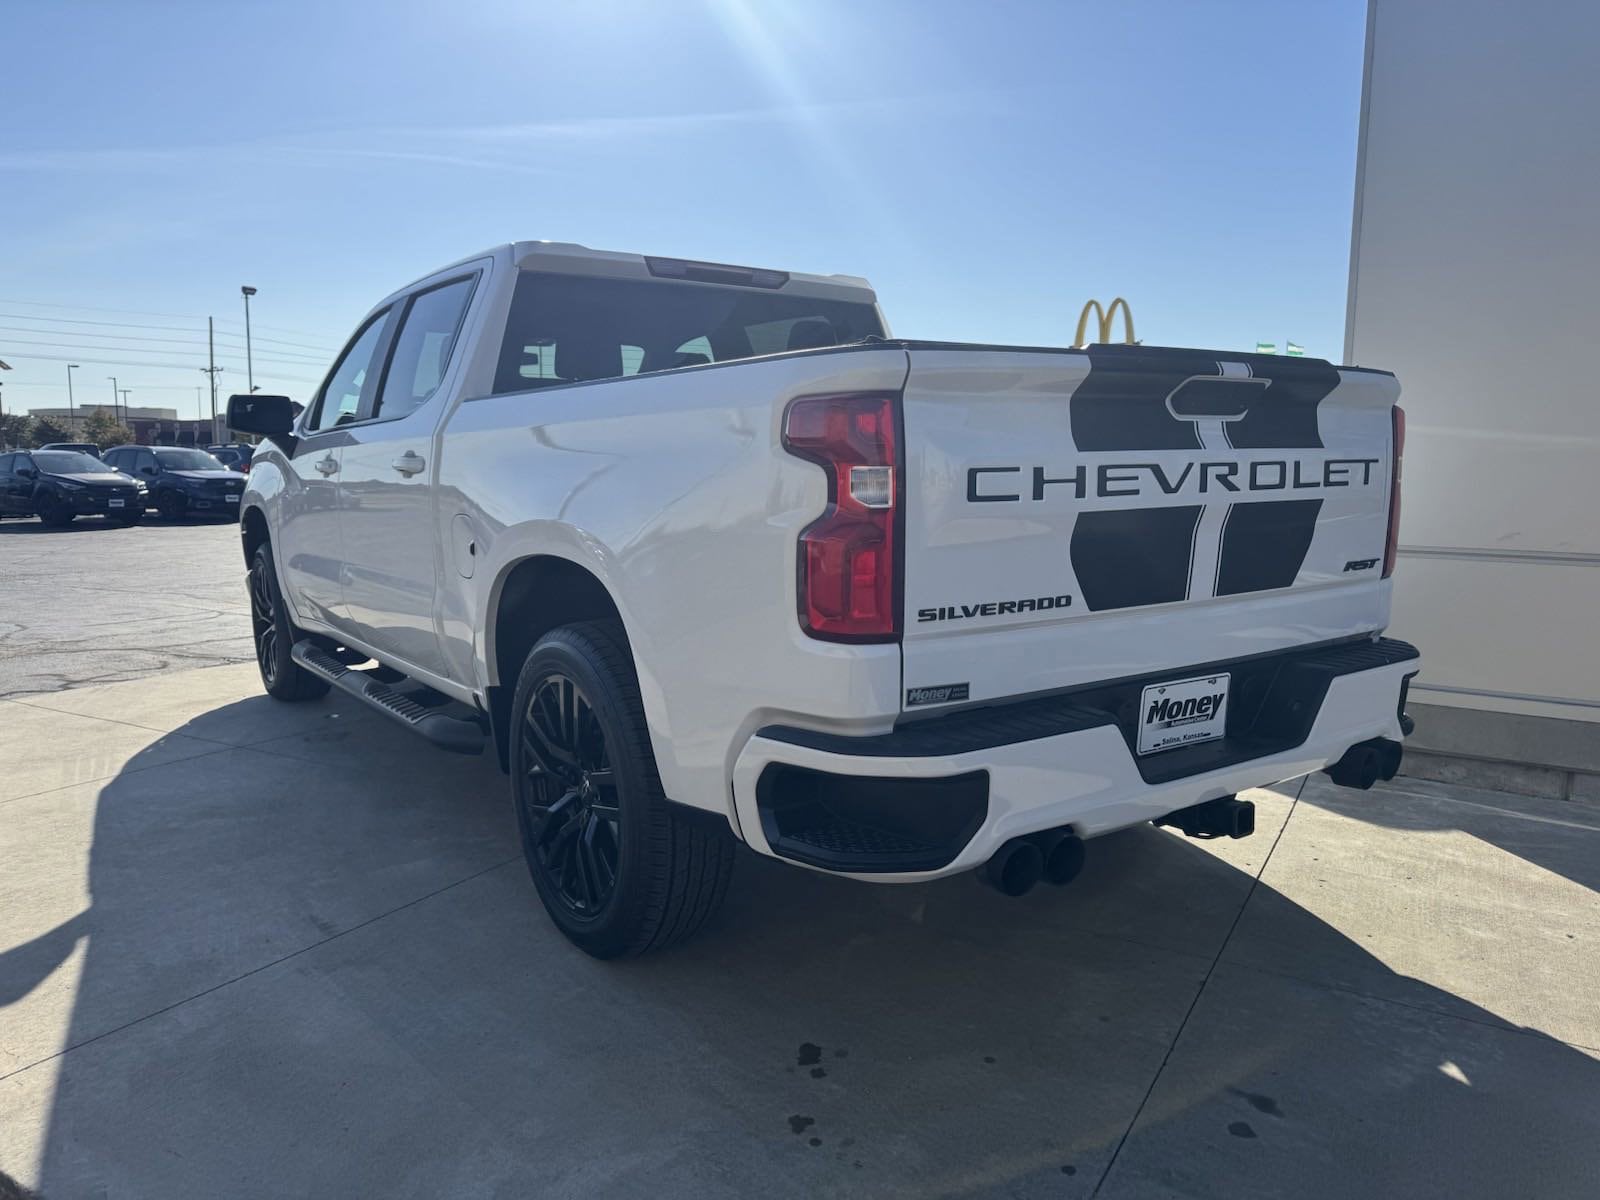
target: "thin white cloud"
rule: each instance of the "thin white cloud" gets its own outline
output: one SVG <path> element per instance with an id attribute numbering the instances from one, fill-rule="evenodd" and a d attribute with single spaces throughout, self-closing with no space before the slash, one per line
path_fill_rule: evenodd
<path id="1" fill-rule="evenodd" d="M 890 98 L 821 103 L 802 103 L 725 111 L 585 117 L 451 127 L 382 127 L 330 134 L 290 135 L 233 143 L 146 147 L 111 147 L 0 152 L 0 171 L 120 172 L 165 171 L 202 161 L 213 164 L 236 159 L 259 163 L 262 159 L 307 157 L 382 160 L 530 174 L 558 174 L 559 170 L 529 162 L 522 156 L 528 148 L 545 143 L 600 143 L 641 139 L 660 140 L 733 125 L 791 125 L 812 130 L 834 119 L 941 111 L 956 103 L 971 106 L 974 96 Z M 470 143 L 472 152 L 463 154 L 463 143 Z"/>

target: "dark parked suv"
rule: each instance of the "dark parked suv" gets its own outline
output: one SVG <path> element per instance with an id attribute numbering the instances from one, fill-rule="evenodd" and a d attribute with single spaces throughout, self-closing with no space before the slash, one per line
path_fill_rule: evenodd
<path id="1" fill-rule="evenodd" d="M 145 500 L 141 484 L 98 459 L 77 451 L 43 449 L 0 454 L 0 516 L 38 516 L 46 525 L 67 526 L 77 515 L 101 515 L 125 525 L 134 525 L 144 516 Z"/>
<path id="2" fill-rule="evenodd" d="M 149 502 L 168 520 L 178 520 L 190 515 L 223 515 L 236 520 L 245 480 L 239 473 L 226 469 L 216 458 L 201 450 L 184 447 L 150 446 L 122 446 L 106 451 L 102 457 L 108 465 L 147 484 Z"/>

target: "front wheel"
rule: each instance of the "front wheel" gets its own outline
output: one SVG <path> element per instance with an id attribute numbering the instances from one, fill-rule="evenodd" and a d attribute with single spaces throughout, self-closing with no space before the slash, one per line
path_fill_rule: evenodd
<path id="1" fill-rule="evenodd" d="M 270 696 L 283 701 L 296 702 L 322 698 L 331 686 L 326 680 L 304 669 L 292 658 L 292 647 L 299 634 L 290 621 L 276 577 L 270 546 L 264 543 L 254 552 L 248 577 L 252 630 L 258 667 L 265 689 Z"/>
<path id="2" fill-rule="evenodd" d="M 124 527 L 131 527 L 137 525 L 143 520 L 144 514 L 143 509 L 137 507 L 118 514 L 113 518 L 118 524 Z"/>
<path id="3" fill-rule="evenodd" d="M 675 809 L 664 797 L 653 756 L 631 656 L 619 626 L 613 622 L 588 622 L 557 628 L 537 642 L 518 677 L 511 716 L 510 759 L 514 800 L 524 855 L 538 893 L 555 924 L 573 944 L 599 959 L 628 957 L 671 944 L 695 932 L 720 904 L 730 880 L 734 848 L 730 833 Z"/>
<path id="4" fill-rule="evenodd" d="M 157 501 L 157 507 L 162 517 L 168 521 L 175 522 L 183 519 L 187 511 L 187 499 L 179 493 L 170 489 L 161 493 Z"/>
<path id="5" fill-rule="evenodd" d="M 52 527 L 61 528 L 71 524 L 76 514 L 58 497 L 52 494 L 46 493 L 37 500 L 37 515 L 44 524 Z"/>

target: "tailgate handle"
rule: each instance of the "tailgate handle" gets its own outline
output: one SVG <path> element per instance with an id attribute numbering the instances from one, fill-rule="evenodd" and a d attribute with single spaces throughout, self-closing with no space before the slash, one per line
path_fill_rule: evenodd
<path id="1" fill-rule="evenodd" d="M 1192 376 L 1178 385 L 1167 397 L 1167 408 L 1174 417 L 1188 421 L 1208 420 L 1233 421 L 1245 417 L 1271 383 L 1271 379 L 1254 377 Z"/>

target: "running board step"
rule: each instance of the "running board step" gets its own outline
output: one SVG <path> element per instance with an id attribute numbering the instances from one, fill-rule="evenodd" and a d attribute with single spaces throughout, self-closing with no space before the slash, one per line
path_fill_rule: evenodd
<path id="1" fill-rule="evenodd" d="M 477 720 L 457 718 L 422 704 L 390 684 L 373 678 L 364 671 L 353 669 L 342 662 L 331 652 L 308 640 L 300 640 L 292 648 L 292 657 L 297 664 L 420 735 L 439 748 L 460 754 L 480 754 L 486 743 L 488 734 Z"/>

